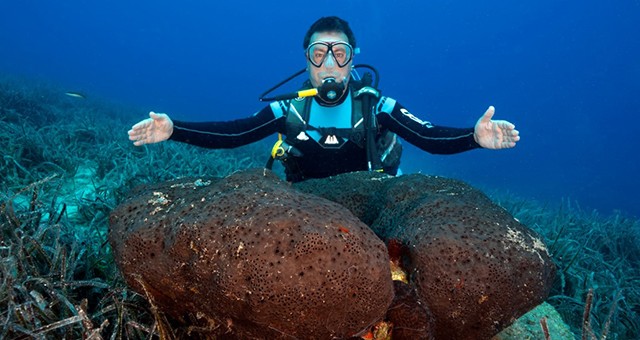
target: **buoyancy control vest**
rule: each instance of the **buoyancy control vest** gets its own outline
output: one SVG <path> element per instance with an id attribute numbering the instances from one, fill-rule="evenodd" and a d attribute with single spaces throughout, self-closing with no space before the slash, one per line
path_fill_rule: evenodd
<path id="1" fill-rule="evenodd" d="M 370 86 L 366 78 L 362 80 L 350 80 L 349 85 L 351 104 L 351 128 L 316 128 L 309 125 L 313 97 L 301 98 L 280 101 L 279 104 L 285 113 L 286 125 L 286 139 L 282 141 L 282 135 L 272 149 L 271 156 L 266 167 L 270 169 L 275 158 L 282 161 L 288 180 L 294 182 L 303 180 L 307 178 L 299 166 L 298 161 L 304 155 L 298 148 L 301 138 L 298 136 L 304 135 L 311 130 L 316 130 L 322 135 L 336 136 L 349 141 L 367 153 L 367 170 L 382 172 L 392 175 L 397 175 L 402 151 L 402 144 L 395 134 L 388 130 L 380 128 L 377 123 L 375 106 L 379 100 L 379 92 Z M 310 87 L 308 80 L 303 87 Z"/>

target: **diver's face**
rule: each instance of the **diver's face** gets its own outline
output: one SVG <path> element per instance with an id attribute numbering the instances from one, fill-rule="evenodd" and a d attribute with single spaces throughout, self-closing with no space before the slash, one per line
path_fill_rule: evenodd
<path id="1" fill-rule="evenodd" d="M 317 57 L 316 63 L 321 65 L 319 66 L 314 65 L 310 60 L 314 57 L 314 53 L 307 49 L 306 53 L 307 61 L 307 69 L 309 74 L 309 78 L 313 87 L 318 87 L 322 85 L 324 79 L 331 78 L 335 78 L 335 82 L 345 82 L 345 87 L 348 82 L 352 65 L 352 51 L 350 53 L 348 62 L 342 67 L 338 64 L 342 63 L 340 58 L 345 58 L 336 46 L 330 52 L 325 45 L 325 56 Z M 309 46 L 314 46 L 314 43 L 325 43 L 329 45 L 339 42 L 349 43 L 347 36 L 341 32 L 316 32 L 311 37 Z M 316 44 L 315 46 L 320 46 L 323 44 Z"/>

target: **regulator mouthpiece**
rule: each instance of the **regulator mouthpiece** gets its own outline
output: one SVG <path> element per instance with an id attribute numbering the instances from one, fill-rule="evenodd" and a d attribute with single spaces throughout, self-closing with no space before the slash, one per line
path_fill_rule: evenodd
<path id="1" fill-rule="evenodd" d="M 319 87 L 319 91 L 318 96 L 324 101 L 330 104 L 334 104 L 340 100 L 345 91 L 345 87 L 344 82 L 339 82 L 341 83 L 336 82 L 335 78 L 327 78 L 323 80 L 323 84 Z"/>

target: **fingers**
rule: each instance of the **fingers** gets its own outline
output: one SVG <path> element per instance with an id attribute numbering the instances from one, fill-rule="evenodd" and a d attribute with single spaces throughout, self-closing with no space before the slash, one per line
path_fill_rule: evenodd
<path id="1" fill-rule="evenodd" d="M 153 123 L 153 119 L 146 119 L 139 122 L 132 126 L 131 130 L 128 131 L 129 135 L 135 134 L 139 134 L 144 133 L 145 130 Z"/>
<path id="2" fill-rule="evenodd" d="M 135 146 L 139 146 L 150 143 L 149 142 L 149 135 L 145 133 L 136 133 L 131 130 L 127 133 L 129 133 L 129 140 L 133 141 Z"/>
<path id="3" fill-rule="evenodd" d="M 131 130 L 129 131 L 139 131 L 145 129 L 150 125 L 152 124 L 153 120 L 149 118 L 139 122 L 132 126 Z"/>
<path id="4" fill-rule="evenodd" d="M 508 124 L 506 124 L 502 127 L 502 131 L 503 135 L 505 138 L 509 138 L 514 141 L 518 141 L 520 139 L 519 132 L 519 131 L 515 129 L 515 125 L 511 124 L 513 123 L 505 122 Z"/>
<path id="5" fill-rule="evenodd" d="M 511 136 L 512 140 L 516 142 L 520 140 L 519 131 L 518 131 L 514 129 L 515 130 L 512 130 Z"/>
<path id="6" fill-rule="evenodd" d="M 153 122 L 153 118 L 148 118 L 144 120 L 132 126 L 132 128 L 128 132 L 129 140 L 134 141 L 134 145 L 138 146 L 146 144 L 145 140 L 148 134 L 148 129 L 152 126 Z"/>
<path id="7" fill-rule="evenodd" d="M 517 142 L 520 140 L 519 131 L 515 129 L 515 125 L 507 121 L 501 120 L 492 121 L 494 127 L 495 135 L 495 144 L 496 149 L 502 149 L 511 148 L 515 147 Z"/>
<path id="8" fill-rule="evenodd" d="M 136 146 L 140 146 L 145 144 L 147 143 L 143 140 L 138 140 L 133 143 L 135 147 Z"/>
<path id="9" fill-rule="evenodd" d="M 515 147 L 516 143 L 514 142 L 503 142 L 501 146 L 501 148 L 505 149 L 507 148 L 511 148 Z"/>
<path id="10" fill-rule="evenodd" d="M 513 124 L 506 122 L 507 124 L 501 126 L 502 133 L 502 137 L 504 140 L 516 142 L 520 140 L 519 131 L 515 129 L 515 127 Z"/>
<path id="11" fill-rule="evenodd" d="M 510 128 L 508 129 L 503 129 L 502 132 L 501 140 L 499 144 L 499 148 L 511 148 L 515 147 L 517 142 L 520 140 L 519 131 L 514 129 L 512 124 L 509 123 Z"/>
<path id="12" fill-rule="evenodd" d="M 149 115 L 150 117 L 139 122 L 132 126 L 132 130 L 138 130 L 147 128 L 151 125 L 153 124 L 154 120 L 156 120 L 161 119 L 163 114 L 157 114 L 151 111 Z"/>
<path id="13" fill-rule="evenodd" d="M 128 131 L 129 140 L 134 142 L 134 146 L 139 146 L 145 144 L 145 137 L 146 139 L 144 132 L 135 131 L 134 129 Z"/>
<path id="14" fill-rule="evenodd" d="M 496 126 L 497 127 L 504 130 L 505 131 L 514 131 L 515 129 L 515 125 L 507 121 L 503 120 L 496 120 L 494 121 L 493 121 Z"/>

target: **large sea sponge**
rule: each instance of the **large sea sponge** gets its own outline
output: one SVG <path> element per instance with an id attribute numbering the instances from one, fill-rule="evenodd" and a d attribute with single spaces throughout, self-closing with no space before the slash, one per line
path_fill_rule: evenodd
<path id="1" fill-rule="evenodd" d="M 393 178 L 374 173 L 354 173 L 289 185 L 264 170 L 250 170 L 223 179 L 174 181 L 138 189 L 112 213 L 110 240 L 118 263 L 130 285 L 141 292 L 146 291 L 163 311 L 190 325 L 214 325 L 217 335 L 241 338 L 347 338 L 363 331 L 385 316 L 395 323 L 394 339 L 489 339 L 520 316 L 546 299 L 556 270 L 540 237 L 487 198 L 483 193 L 460 181 L 424 175 L 410 175 Z M 393 295 L 388 254 L 381 240 L 399 245 L 402 263 L 409 274 L 409 283 L 396 285 L 396 300 L 388 311 Z"/>
<path id="2" fill-rule="evenodd" d="M 410 275 L 410 284 L 416 287 L 420 302 L 426 306 L 434 317 L 434 334 L 436 339 L 476 340 L 489 339 L 528 311 L 544 301 L 549 293 L 555 273 L 555 267 L 539 235 L 519 222 L 480 191 L 460 181 L 439 177 L 416 174 L 392 178 L 373 173 L 351 173 L 328 179 L 307 181 L 296 185 L 297 189 L 325 197 L 347 207 L 357 216 L 364 221 L 383 239 L 400 241 L 406 249 L 404 264 Z"/>
<path id="3" fill-rule="evenodd" d="M 384 316 L 393 298 L 393 287 L 390 275 L 389 258 L 384 244 L 368 227 L 345 208 L 328 200 L 292 189 L 289 184 L 262 170 L 253 170 L 235 174 L 223 179 L 200 180 L 188 179 L 172 181 L 137 189 L 111 215 L 110 240 L 116 261 L 130 286 L 142 293 L 146 291 L 161 310 L 186 323 L 212 326 L 216 335 L 231 335 L 238 338 L 314 338 L 318 339 L 347 338 L 364 330 Z"/>

